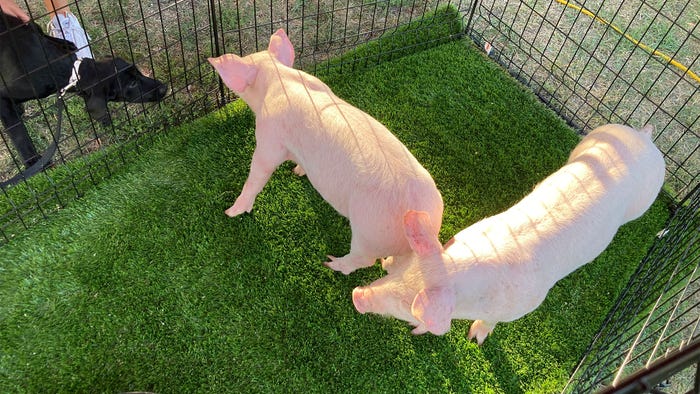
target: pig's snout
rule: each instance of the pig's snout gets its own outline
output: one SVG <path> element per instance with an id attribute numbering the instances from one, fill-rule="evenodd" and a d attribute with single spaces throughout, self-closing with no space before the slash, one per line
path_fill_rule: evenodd
<path id="1" fill-rule="evenodd" d="M 356 309 L 359 313 L 364 314 L 368 312 L 369 304 L 366 293 L 370 291 L 360 287 L 356 287 L 353 291 L 352 295 L 353 303 Z"/>

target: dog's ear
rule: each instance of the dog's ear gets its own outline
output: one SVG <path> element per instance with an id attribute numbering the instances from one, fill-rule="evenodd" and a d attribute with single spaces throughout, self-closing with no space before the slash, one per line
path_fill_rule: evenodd
<path id="1" fill-rule="evenodd" d="M 91 117 L 104 125 L 109 124 L 110 120 L 107 105 L 110 94 L 109 84 L 111 79 L 114 79 L 115 72 L 110 60 L 107 62 L 98 62 L 93 59 L 86 58 L 82 60 L 79 70 L 79 78 L 76 87 L 80 96 L 84 98 L 86 104 L 86 108 Z"/>
<path id="2" fill-rule="evenodd" d="M 100 72 L 97 62 L 93 59 L 86 58 L 81 61 L 78 71 L 79 76 L 78 81 L 76 87 L 78 91 L 82 93 L 94 88 L 101 82 L 98 76 Z"/>
<path id="3" fill-rule="evenodd" d="M 119 74 L 118 66 L 122 63 L 116 58 L 109 57 L 105 59 L 97 60 L 87 58 L 82 61 L 79 71 L 78 90 L 85 92 L 89 95 L 95 95 L 104 98 L 105 101 L 114 100 L 118 98 L 117 81 Z M 133 66 L 122 60 L 126 66 L 122 66 L 122 71 L 125 67 L 128 71 L 129 66 Z"/>
<path id="4" fill-rule="evenodd" d="M 133 101 L 137 100 L 138 96 L 142 95 L 141 88 L 139 82 L 143 77 L 143 76 L 134 64 L 130 63 L 123 59 L 116 57 L 112 60 L 113 67 L 115 71 L 115 78 L 111 82 L 109 86 L 110 93 L 110 97 L 119 101 Z"/>

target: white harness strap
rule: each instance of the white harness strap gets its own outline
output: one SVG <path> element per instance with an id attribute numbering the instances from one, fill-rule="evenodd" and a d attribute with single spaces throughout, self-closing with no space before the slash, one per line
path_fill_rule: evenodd
<path id="1" fill-rule="evenodd" d="M 79 74 L 78 72 L 83 58 L 78 58 L 74 63 L 72 67 L 72 71 L 69 80 L 68 84 L 59 91 L 59 98 L 62 98 L 69 89 L 76 86 L 78 82 L 79 78 Z"/>

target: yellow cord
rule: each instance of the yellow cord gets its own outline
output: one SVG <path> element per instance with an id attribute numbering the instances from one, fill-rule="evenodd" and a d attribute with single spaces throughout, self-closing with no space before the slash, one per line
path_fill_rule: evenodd
<path id="1" fill-rule="evenodd" d="M 635 45 L 654 56 L 656 56 L 666 61 L 670 64 L 681 70 L 694 80 L 700 83 L 700 77 L 687 67 L 662 52 L 655 50 L 635 39 L 627 33 L 625 33 L 619 28 L 608 21 L 596 15 L 584 7 L 574 4 L 567 0 L 555 0 L 559 3 L 576 10 L 610 27 Z"/>

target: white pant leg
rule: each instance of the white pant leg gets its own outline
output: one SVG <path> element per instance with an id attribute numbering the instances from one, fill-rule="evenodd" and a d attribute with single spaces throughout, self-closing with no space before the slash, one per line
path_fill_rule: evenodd
<path id="1" fill-rule="evenodd" d="M 65 15 L 57 13 L 50 21 L 47 25 L 48 34 L 53 37 L 65 39 L 74 43 L 78 49 L 76 53 L 78 58 L 93 58 L 93 56 L 88 43 L 89 38 L 74 14 L 68 13 Z"/>

